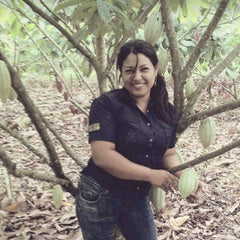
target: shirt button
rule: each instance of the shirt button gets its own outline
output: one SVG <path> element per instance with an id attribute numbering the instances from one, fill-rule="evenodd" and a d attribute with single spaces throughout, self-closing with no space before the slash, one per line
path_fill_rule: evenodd
<path id="1" fill-rule="evenodd" d="M 148 108 L 146 112 L 149 113 L 149 112 Z"/>
<path id="2" fill-rule="evenodd" d="M 150 155 L 146 154 L 145 157 L 148 158 L 149 156 Z"/>
<path id="3" fill-rule="evenodd" d="M 148 123 L 147 122 L 147 126 L 150 126 L 152 124 Z"/>
<path id="4" fill-rule="evenodd" d="M 152 138 L 148 141 L 153 142 L 153 139 Z"/>
<path id="5" fill-rule="evenodd" d="M 139 186 L 138 188 L 137 186 L 137 190 L 140 190 Z"/>

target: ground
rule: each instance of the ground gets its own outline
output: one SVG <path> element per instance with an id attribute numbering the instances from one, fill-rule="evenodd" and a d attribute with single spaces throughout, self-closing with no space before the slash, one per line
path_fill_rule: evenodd
<path id="1" fill-rule="evenodd" d="M 159 239 L 176 239 L 193 240 L 198 239 L 221 240 L 231 240 L 240 239 L 240 167 L 239 162 L 240 148 L 235 148 L 229 152 L 196 166 L 200 179 L 204 182 L 205 190 L 200 199 L 194 202 L 189 202 L 179 196 L 179 192 L 175 189 L 167 193 L 165 206 L 158 212 L 153 209 L 158 231 Z M 65 193 L 62 206 L 57 210 L 52 202 L 53 183 L 42 182 L 26 177 L 20 178 L 10 177 L 13 195 L 11 200 L 7 194 L 8 178 L 0 161 L 0 240 L 12 239 L 17 240 L 66 239 L 71 240 L 82 239 L 75 214 L 74 199 L 69 193 Z M 86 129 L 86 116 L 82 114 L 73 115 L 69 108 L 70 103 L 64 100 L 63 95 L 56 90 L 54 84 L 31 80 L 26 83 L 29 94 L 50 123 L 58 132 L 82 161 L 87 162 L 89 155 L 89 148 Z M 204 150 L 200 142 L 197 134 L 199 122 L 194 124 L 180 136 L 177 146 L 186 161 L 192 160 L 200 155 L 217 149 L 240 137 L 240 125 L 239 121 L 240 109 L 220 114 L 214 117 L 217 127 L 216 139 L 213 145 Z M 22 135 L 36 148 L 45 154 L 45 150 L 34 128 L 29 121 L 20 103 L 14 102 L 0 103 L 0 119 L 11 129 Z M 50 174 L 51 170 L 40 159 L 30 152 L 15 139 L 0 129 L 0 145 L 17 165 L 24 169 L 30 169 L 45 175 Z M 50 133 L 62 163 L 64 170 L 69 177 L 77 185 L 81 168 L 67 156 L 57 141 Z M 215 106 L 226 101 L 229 96 L 213 94 L 211 99 L 207 92 L 199 104 L 199 109 L 207 108 L 209 103 Z M 81 90 L 72 87 L 76 99 L 84 105 L 91 101 L 91 95 L 87 89 Z"/>

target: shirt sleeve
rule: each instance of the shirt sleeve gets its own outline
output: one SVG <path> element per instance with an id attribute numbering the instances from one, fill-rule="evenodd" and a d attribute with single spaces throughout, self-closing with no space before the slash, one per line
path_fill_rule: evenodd
<path id="1" fill-rule="evenodd" d="M 117 130 L 116 121 L 113 115 L 112 106 L 110 101 L 107 97 L 102 95 L 98 98 L 94 100 L 91 106 L 89 117 L 89 124 L 88 128 L 89 138 L 89 143 L 94 140 L 100 140 L 107 141 L 115 143 L 116 142 Z"/>

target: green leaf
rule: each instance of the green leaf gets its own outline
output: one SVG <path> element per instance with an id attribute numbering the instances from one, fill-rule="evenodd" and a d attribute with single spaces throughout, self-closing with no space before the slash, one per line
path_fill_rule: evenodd
<path id="1" fill-rule="evenodd" d="M 21 27 L 21 26 L 17 19 L 15 19 L 15 20 L 11 26 L 11 34 L 13 38 L 17 38 L 15 37 L 20 33 Z"/>
<path id="2" fill-rule="evenodd" d="M 61 185 L 57 184 L 59 185 L 55 185 L 53 189 L 53 202 L 56 208 L 59 209 L 61 207 L 63 200 L 63 191 Z"/>
<path id="3" fill-rule="evenodd" d="M 181 43 L 183 46 L 190 47 L 195 47 L 196 45 L 193 41 L 189 40 L 182 40 Z"/>
<path id="4" fill-rule="evenodd" d="M 97 0 L 98 10 L 99 15 L 103 21 L 107 24 L 109 23 L 111 19 L 111 15 L 107 5 L 106 2 L 105 2 L 101 0 Z"/>
<path id="5" fill-rule="evenodd" d="M 95 11 L 90 18 L 88 22 L 88 27 L 89 33 L 90 33 L 94 34 L 97 30 L 98 32 L 100 22 L 98 11 Z"/>
<path id="6" fill-rule="evenodd" d="M 83 21 L 86 19 L 89 19 L 92 14 L 96 11 L 97 7 L 97 6 L 96 2 L 91 1 L 76 8 L 74 10 L 71 16 L 73 18 L 71 19 Z"/>
<path id="7" fill-rule="evenodd" d="M 0 22 L 4 22 L 8 19 L 9 15 L 9 13 L 8 9 L 2 6 L 0 8 Z"/>
<path id="8" fill-rule="evenodd" d="M 68 7 L 73 6 L 80 4 L 80 1 L 78 0 L 70 0 L 66 1 L 63 3 L 58 4 L 55 9 L 55 11 L 60 11 L 58 10 L 64 9 Z"/>

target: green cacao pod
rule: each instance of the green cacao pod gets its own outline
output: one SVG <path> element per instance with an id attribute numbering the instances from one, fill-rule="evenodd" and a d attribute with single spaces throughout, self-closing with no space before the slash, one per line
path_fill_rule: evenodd
<path id="1" fill-rule="evenodd" d="M 185 94 L 187 99 L 189 99 L 193 92 L 194 92 L 195 86 L 194 82 L 191 78 L 187 80 L 185 86 Z"/>
<path id="2" fill-rule="evenodd" d="M 176 154 L 181 164 L 182 163 L 184 162 L 183 157 L 181 153 L 177 148 L 176 150 Z"/>
<path id="3" fill-rule="evenodd" d="M 11 80 L 9 72 L 7 67 L 4 61 L 0 60 L 0 100 L 1 98 L 2 102 L 5 102 L 8 98 L 11 87 Z"/>
<path id="4" fill-rule="evenodd" d="M 168 64 L 169 58 L 168 50 L 164 48 L 162 49 L 161 50 L 158 56 L 158 63 L 159 71 L 162 75 L 165 72 Z"/>
<path id="5" fill-rule="evenodd" d="M 144 36 L 145 40 L 152 44 L 153 44 L 158 41 L 162 33 L 163 29 L 162 19 L 161 14 L 160 12 L 155 10 L 149 16 L 146 22 L 145 21 L 144 30 Z"/>
<path id="6" fill-rule="evenodd" d="M 149 194 L 150 201 L 151 201 L 155 209 L 158 211 L 163 207 L 165 206 L 165 199 L 166 193 L 162 188 L 154 186 L 152 186 Z"/>
<path id="7" fill-rule="evenodd" d="M 53 189 L 53 202 L 57 210 L 58 209 L 61 207 L 63 200 L 63 191 L 61 185 L 57 184 L 59 185 L 55 185 Z"/>
<path id="8" fill-rule="evenodd" d="M 190 194 L 195 193 L 198 187 L 199 182 L 199 178 L 197 172 L 193 169 L 195 168 L 186 168 L 181 175 L 179 181 L 178 185 L 178 189 L 182 198 L 187 198 Z"/>
<path id="9" fill-rule="evenodd" d="M 204 148 L 206 148 L 208 147 L 214 142 L 216 133 L 216 125 L 212 117 L 208 117 L 202 121 L 200 125 L 198 134 L 201 142 Z"/>

